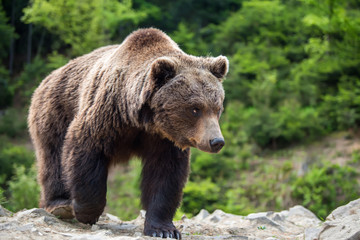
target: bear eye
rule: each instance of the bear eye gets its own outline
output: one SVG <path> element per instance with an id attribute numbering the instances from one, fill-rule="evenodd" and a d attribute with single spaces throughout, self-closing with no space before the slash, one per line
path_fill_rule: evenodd
<path id="1" fill-rule="evenodd" d="M 198 116 L 200 115 L 200 109 L 195 107 L 196 108 L 193 108 L 191 112 L 192 112 L 193 116 L 197 117 Z"/>

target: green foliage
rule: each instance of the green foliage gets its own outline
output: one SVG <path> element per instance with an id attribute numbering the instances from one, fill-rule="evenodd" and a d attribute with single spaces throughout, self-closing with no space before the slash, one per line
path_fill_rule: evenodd
<path id="1" fill-rule="evenodd" d="M 232 162 L 228 159 L 222 157 L 222 155 L 218 155 L 202 152 L 196 149 L 193 149 L 192 154 L 192 159 L 191 168 L 194 173 L 191 177 L 191 179 L 204 179 L 208 178 L 213 181 L 218 180 L 225 178 L 229 178 L 232 173 L 233 166 Z"/>
<path id="2" fill-rule="evenodd" d="M 109 44 L 111 38 L 120 24 L 128 21 L 135 23 L 145 17 L 145 13 L 137 12 L 132 9 L 132 4 L 131 0 L 118 1 L 114 0 L 88 0 L 84 1 L 68 0 L 52 0 L 48 1 L 38 0 L 33 0 L 32 5 L 24 9 L 24 15 L 23 20 L 29 23 L 39 24 L 58 36 L 65 43 L 70 45 L 74 55 L 84 54 L 92 50 L 97 47 L 104 45 Z"/>
<path id="3" fill-rule="evenodd" d="M 345 1 L 334 3 L 326 1 L 308 1 L 304 2 L 288 1 L 244 1 L 242 7 L 225 21 L 218 25 L 218 33 L 214 38 L 214 44 L 218 46 L 220 53 L 227 53 L 231 58 L 231 67 L 229 76 L 224 83 L 227 94 L 227 101 L 240 100 L 244 105 L 237 110 L 242 121 L 241 127 L 251 141 L 262 147 L 275 147 L 287 145 L 294 142 L 311 140 L 332 131 L 352 128 L 356 128 L 359 122 L 359 107 L 357 90 L 359 85 L 359 39 L 360 29 L 356 23 L 360 20 L 359 9 L 355 11 L 348 6 Z"/>
<path id="4" fill-rule="evenodd" d="M 139 186 L 140 184 L 141 162 L 136 160 L 130 162 L 130 165 L 116 170 L 118 170 L 114 175 L 114 179 L 109 181 L 109 188 L 107 194 L 107 207 L 109 212 L 115 215 L 120 216 L 122 220 L 129 220 L 133 219 L 139 215 L 140 208 L 140 191 Z"/>
<path id="5" fill-rule="evenodd" d="M 206 209 L 210 211 L 214 211 L 216 209 L 214 204 L 218 202 L 220 195 L 220 187 L 216 184 L 210 181 L 210 179 L 206 179 L 204 180 L 195 182 L 189 181 L 184 189 L 184 193 L 182 207 L 183 211 L 189 213 L 194 214 L 198 213 L 202 209 Z"/>
<path id="6" fill-rule="evenodd" d="M 6 200 L 3 194 L 4 194 L 4 190 L 0 187 L 0 205 L 3 205 L 6 201 Z"/>
<path id="7" fill-rule="evenodd" d="M 323 119 L 321 119 L 318 112 L 315 108 L 311 107 L 307 107 L 301 108 L 297 102 L 293 101 L 285 102 L 273 116 L 276 128 L 278 128 L 278 131 L 275 130 L 274 136 L 272 135 L 275 140 L 279 139 L 286 143 L 289 142 L 296 142 L 303 141 L 307 139 L 313 140 L 317 137 L 322 136 L 323 132 Z"/>
<path id="8" fill-rule="evenodd" d="M 36 170 L 35 166 L 27 169 L 24 165 L 15 165 L 15 174 L 9 182 L 8 181 L 9 187 L 10 197 L 8 201 L 5 206 L 12 211 L 16 211 L 20 210 L 24 208 L 31 208 L 38 207 L 39 197 L 40 190 L 36 180 Z"/>
<path id="9" fill-rule="evenodd" d="M 52 53 L 48 55 L 47 59 L 48 61 L 46 65 L 46 67 L 50 70 L 54 70 L 63 66 L 68 62 L 69 62 L 70 59 L 66 57 L 65 56 L 60 54 L 56 51 L 53 51 Z"/>
<path id="10" fill-rule="evenodd" d="M 339 93 L 336 95 L 329 95 L 324 96 L 324 100 L 321 105 L 321 110 L 322 114 L 326 115 L 331 117 L 329 121 L 326 126 L 332 130 L 339 130 L 353 128 L 358 128 L 360 121 L 360 79 L 354 79 L 352 82 L 351 79 L 344 79 L 339 87 Z"/>
<path id="11" fill-rule="evenodd" d="M 0 2 L 0 37 L 1 35 L 0 44 L 0 60 L 4 59 L 4 58 L 8 57 L 8 51 L 7 51 L 11 41 L 11 38 L 15 37 L 14 29 L 11 25 L 7 24 L 8 20 L 4 11 L 3 8 L 1 1 Z M 9 88 L 9 81 L 10 79 L 8 71 L 2 64 L 0 61 L 0 109 L 4 109 L 6 107 L 10 105 L 12 97 L 12 93 Z"/>
<path id="12" fill-rule="evenodd" d="M 0 115 L 0 135 L 3 134 L 11 138 L 20 137 L 24 135 L 24 133 L 27 129 L 26 117 L 26 113 L 24 109 L 21 109 L 9 108 L 4 111 L 3 115 Z"/>
<path id="13" fill-rule="evenodd" d="M 195 32 L 199 35 L 199 30 L 213 24 L 217 24 L 227 18 L 231 12 L 239 8 L 243 0 L 224 0 L 220 1 L 204 0 L 187 0 L 175 1 L 153 0 L 133 0 L 135 6 L 139 9 L 157 9 L 145 21 L 140 24 L 141 27 L 146 26 L 157 26 L 166 31 L 172 31 L 177 28 L 180 22 L 184 22 L 196 26 Z"/>
<path id="14" fill-rule="evenodd" d="M 352 152 L 352 158 L 350 162 L 350 163 L 355 164 L 360 164 L 360 150 L 356 150 Z"/>
<path id="15" fill-rule="evenodd" d="M 0 174 L 0 205 L 4 205 L 2 204 L 6 203 L 6 199 L 4 194 L 5 192 L 2 186 L 4 185 L 5 179 L 6 176 L 2 174 Z"/>
<path id="16" fill-rule="evenodd" d="M 247 141 L 252 141 L 261 147 L 273 146 L 274 148 L 286 145 L 290 142 L 299 142 L 312 140 L 324 134 L 323 125 L 324 118 L 323 120 L 317 110 L 312 107 L 301 107 L 299 103 L 295 100 L 289 100 L 283 102 L 278 109 L 273 109 L 265 105 L 268 104 L 259 103 L 260 107 L 250 107 L 246 108 L 240 104 L 235 105 L 229 104 L 226 109 L 225 117 L 231 114 L 235 116 L 237 113 L 236 122 L 229 119 L 224 120 L 224 130 L 226 131 L 230 123 L 234 124 L 232 134 L 228 136 L 224 133 L 225 138 L 242 140 L 236 144 L 238 145 Z M 262 101 L 260 97 L 258 101 Z"/>
<path id="17" fill-rule="evenodd" d="M 171 38 L 178 44 L 181 49 L 190 54 L 199 56 L 202 55 L 206 55 L 207 53 L 207 48 L 206 44 L 202 41 L 200 37 L 195 35 L 194 31 L 184 23 L 182 22 L 183 23 L 179 23 L 177 30 L 176 30 L 172 33 Z"/>
<path id="18" fill-rule="evenodd" d="M 25 97 L 25 99 L 29 99 L 36 87 L 46 75 L 49 71 L 49 69 L 47 69 L 45 61 L 39 57 L 37 57 L 33 59 L 33 60 L 30 64 L 26 64 L 24 70 L 21 74 L 16 80 L 16 82 L 13 86 L 13 91 L 16 92 L 20 92 L 23 97 Z"/>
<path id="19" fill-rule="evenodd" d="M 40 83 L 51 71 L 56 69 L 66 64 L 69 60 L 68 58 L 60 54 L 56 51 L 54 51 L 47 56 L 47 60 L 40 58 L 40 56 L 35 57 L 30 64 L 26 64 L 24 69 L 20 76 L 16 80 L 15 84 L 13 84 L 12 89 L 13 92 L 17 92 L 25 101 L 29 99 L 36 88 Z"/>
<path id="20" fill-rule="evenodd" d="M 0 65 L 0 109 L 3 109 L 11 104 L 13 95 L 10 89 L 9 84 L 9 80 L 10 78 L 7 69 Z"/>
<path id="21" fill-rule="evenodd" d="M 223 84 L 226 92 L 225 110 L 221 120 L 221 126 L 226 145 L 219 154 L 213 155 L 196 150 L 192 151 L 190 182 L 185 189 L 184 204 L 177 214 L 177 219 L 184 213 L 196 214 L 202 207 L 211 211 L 217 208 L 236 214 L 247 214 L 254 211 L 279 210 L 301 202 L 322 217 L 339 204 L 357 197 L 349 189 L 359 189 L 355 182 L 357 171 L 335 165 L 315 165 L 303 176 L 299 176 L 296 169 L 299 159 L 283 160 L 290 157 L 278 156 L 268 163 L 263 156 L 272 151 L 298 143 L 307 143 L 338 130 L 360 131 L 360 3 L 355 0 L 287 0 L 225 0 L 221 1 L 195 0 L 166 1 L 162 0 L 86 0 L 82 1 L 70 0 L 22 0 L 18 1 L 2 1 L 0 5 L 0 136 L 0 176 L 5 195 L 20 202 L 20 206 L 11 206 L 12 210 L 33 204 L 21 202 L 21 191 L 28 191 L 32 186 L 23 184 L 26 189 L 22 189 L 22 182 L 34 183 L 34 171 L 28 170 L 34 158 L 33 154 L 21 145 L 27 140 L 26 114 L 31 94 L 45 76 L 68 62 L 70 58 L 86 53 L 100 46 L 121 42 L 128 33 L 136 28 L 154 26 L 167 32 L 185 52 L 195 55 L 226 55 L 230 61 L 229 75 Z M 136 162 L 127 167 L 121 168 L 114 178 L 109 180 L 108 211 L 127 219 L 136 217 L 140 208 L 139 192 L 140 163 Z M 358 167 L 360 156 L 354 151 L 348 166 Z M 14 52 L 10 51 L 10 44 L 15 38 Z M 9 58 L 14 60 L 13 69 L 9 69 Z M 276 151 L 274 155 L 282 155 Z M 36 199 L 35 195 L 28 199 Z"/>
<path id="22" fill-rule="evenodd" d="M 296 179 L 292 186 L 293 190 L 292 194 L 295 198 L 300 200 L 303 205 L 307 207 L 318 216 L 324 219 L 335 208 L 357 198 L 360 193 L 359 188 L 359 184 L 356 179 L 358 172 L 352 168 L 347 166 L 340 166 L 336 164 L 327 164 L 324 166 L 313 166 L 310 171 L 302 177 Z"/>
<path id="23" fill-rule="evenodd" d="M 265 211 L 268 209 L 277 210 L 281 210 L 287 202 L 291 201 L 290 187 L 288 183 L 293 177 L 293 164 L 289 161 L 282 163 L 275 163 L 276 165 L 265 164 L 260 158 L 255 165 L 253 170 L 250 170 L 238 172 L 237 177 L 235 181 L 231 181 L 226 185 L 225 198 L 219 207 L 227 212 L 244 215 L 257 211 Z"/>
<path id="24" fill-rule="evenodd" d="M 8 51 L 7 51 L 10 44 L 10 41 L 12 37 L 15 37 L 14 32 L 14 27 L 8 24 L 8 19 L 2 5 L 2 1 L 0 1 L 0 37 L 1 35 L 0 44 L 0 59 L 1 59 L 7 56 Z"/>
<path id="25" fill-rule="evenodd" d="M 226 200 L 224 204 L 220 207 L 224 212 L 242 215 L 247 215 L 251 213 L 256 212 L 258 209 L 251 201 L 248 197 L 249 196 L 245 196 L 245 190 L 243 187 L 239 187 L 233 186 L 235 188 L 231 188 L 226 191 L 225 196 Z M 263 200 L 264 202 L 267 200 Z"/>
<path id="26" fill-rule="evenodd" d="M 6 179 L 10 179 L 15 173 L 14 164 L 20 165 L 25 167 L 28 168 L 34 163 L 35 159 L 34 153 L 31 151 L 22 146 L 18 146 L 7 143 L 4 142 L 1 148 L 0 149 L 0 176 L 6 177 L 4 178 Z"/>

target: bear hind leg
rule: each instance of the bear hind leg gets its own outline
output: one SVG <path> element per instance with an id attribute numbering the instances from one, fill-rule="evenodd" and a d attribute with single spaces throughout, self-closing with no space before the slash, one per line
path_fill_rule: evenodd
<path id="1" fill-rule="evenodd" d="M 61 142 L 56 143 L 49 141 L 49 142 L 37 145 L 36 147 L 37 151 L 38 169 L 38 179 L 41 186 L 41 192 L 40 207 L 53 214 L 61 218 L 65 219 L 74 218 L 72 208 L 69 191 L 65 187 L 63 180 L 62 174 L 61 159 Z"/>
<path id="2" fill-rule="evenodd" d="M 81 222 L 87 224 L 95 224 L 98 220 L 104 209 L 106 204 L 107 180 L 109 163 L 108 158 L 104 152 L 104 145 L 111 150 L 112 142 L 111 138 L 107 138 L 108 142 L 103 142 L 98 145 L 98 134 L 93 134 L 88 137 L 89 127 L 86 123 L 75 121 L 69 127 L 63 149 L 62 156 L 62 160 L 63 172 L 66 186 L 69 190 L 72 201 L 73 212 L 76 219 Z M 83 144 L 73 144 L 81 142 Z"/>

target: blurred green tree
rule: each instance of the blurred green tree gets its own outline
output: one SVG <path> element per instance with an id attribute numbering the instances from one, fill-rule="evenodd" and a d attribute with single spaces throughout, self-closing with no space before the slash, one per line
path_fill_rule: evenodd
<path id="1" fill-rule="evenodd" d="M 6 14 L 2 6 L 2 1 L 0 1 L 0 37 L 1 35 L 0 42 L 0 59 L 5 59 L 8 55 L 8 50 L 10 45 L 11 39 L 15 37 L 14 28 L 6 22 L 8 22 L 6 15 Z M 3 66 L 1 60 L 0 63 L 0 109 L 4 109 L 6 107 L 10 105 L 12 98 L 12 94 L 9 88 L 9 81 L 10 79 L 8 70 Z"/>
<path id="2" fill-rule="evenodd" d="M 43 26 L 56 35 L 65 43 L 72 47 L 72 55 L 78 55 L 86 53 L 100 46 L 109 44 L 112 37 L 121 24 L 128 22 L 138 22 L 146 16 L 145 12 L 134 11 L 132 8 L 132 0 L 126 0 L 121 1 L 113 0 L 87 0 L 83 1 L 71 0 L 52 0 L 48 1 L 40 0 L 32 0 L 30 6 L 24 9 L 24 15 L 23 20 L 27 23 L 33 23 Z"/>

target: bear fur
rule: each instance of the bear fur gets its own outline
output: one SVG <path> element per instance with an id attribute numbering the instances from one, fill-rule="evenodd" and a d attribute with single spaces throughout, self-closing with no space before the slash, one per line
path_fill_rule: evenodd
<path id="1" fill-rule="evenodd" d="M 128 36 L 122 44 L 103 47 L 71 61 L 66 65 L 54 71 L 44 79 L 33 95 L 28 118 L 29 130 L 36 152 L 38 167 L 38 180 L 41 186 L 41 195 L 40 206 L 50 212 L 63 218 L 76 217 L 80 222 L 94 224 L 102 213 L 106 204 L 107 178 L 109 167 L 114 164 L 128 161 L 133 156 L 141 157 L 143 166 L 141 187 L 142 193 L 141 199 L 143 207 L 147 212 L 143 234 L 151 236 L 180 238 L 181 236 L 172 223 L 172 219 L 181 201 L 183 188 L 189 173 L 190 146 L 209 152 L 218 152 L 224 144 L 218 122 L 222 109 L 224 97 L 222 81 L 228 70 L 228 61 L 226 57 L 197 57 L 185 54 L 164 32 L 153 28 L 137 30 Z"/>

